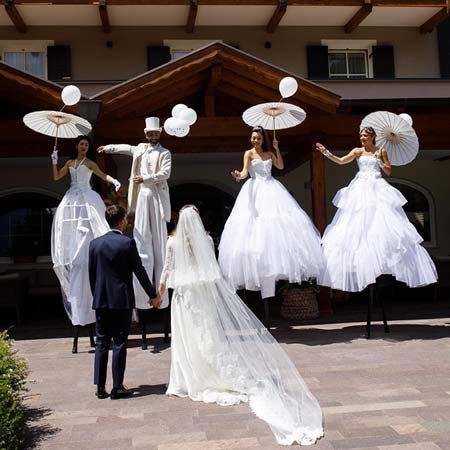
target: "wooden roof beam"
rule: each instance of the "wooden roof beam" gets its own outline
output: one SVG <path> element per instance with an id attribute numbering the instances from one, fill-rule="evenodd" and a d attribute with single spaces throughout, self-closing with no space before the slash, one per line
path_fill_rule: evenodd
<path id="1" fill-rule="evenodd" d="M 286 12 L 287 10 L 288 0 L 279 0 L 279 3 L 274 12 L 267 26 L 267 32 L 270 33 L 276 32 L 275 31 Z"/>
<path id="2" fill-rule="evenodd" d="M 196 0 L 190 0 L 190 4 L 189 9 L 186 30 L 187 33 L 193 33 L 195 28 L 195 24 L 198 10 L 198 1 Z"/>
<path id="3" fill-rule="evenodd" d="M 210 117 L 215 117 L 215 98 L 216 90 L 222 78 L 222 67 L 218 64 L 214 64 L 211 68 L 208 83 L 206 90 L 205 99 L 205 116 Z"/>
<path id="4" fill-rule="evenodd" d="M 431 33 L 437 25 L 449 17 L 450 17 L 450 13 L 447 7 L 444 7 L 423 24 L 420 27 L 420 33 L 424 34 L 429 33 Z"/>
<path id="5" fill-rule="evenodd" d="M 372 0 L 365 0 L 363 5 L 348 22 L 345 26 L 344 29 L 346 33 L 352 33 L 366 18 L 373 10 Z"/>
<path id="6" fill-rule="evenodd" d="M 9 16 L 12 21 L 18 32 L 23 33 L 27 32 L 27 27 L 17 8 L 14 3 L 14 0 L 5 0 L 4 4 L 6 12 Z"/>
<path id="7" fill-rule="evenodd" d="M 106 2 L 106 0 L 99 0 L 99 5 L 98 7 L 102 25 L 102 29 L 104 33 L 111 33 L 111 29 L 108 12 Z"/>

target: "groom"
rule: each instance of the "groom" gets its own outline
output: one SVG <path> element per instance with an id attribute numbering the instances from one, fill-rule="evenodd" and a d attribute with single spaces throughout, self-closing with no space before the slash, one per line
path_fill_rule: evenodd
<path id="1" fill-rule="evenodd" d="M 132 311 L 135 306 L 135 299 L 133 287 L 133 272 L 150 300 L 149 303 L 155 307 L 159 307 L 162 300 L 156 299 L 156 293 L 143 266 L 137 250 L 135 241 L 122 234 L 127 226 L 127 214 L 124 208 L 114 204 L 106 209 L 106 219 L 111 229 L 108 233 L 91 241 L 89 249 L 89 277 L 91 289 L 93 296 L 93 308 L 96 314 L 96 344 L 94 374 L 94 382 L 97 386 L 97 397 L 101 399 L 109 397 L 105 387 L 107 374 L 108 354 L 111 342 L 113 342 L 112 368 L 113 380 L 113 388 L 110 395 L 111 399 L 116 399 L 130 396 L 132 392 L 124 387 L 123 382 L 126 363 L 127 343 L 131 323 Z"/>

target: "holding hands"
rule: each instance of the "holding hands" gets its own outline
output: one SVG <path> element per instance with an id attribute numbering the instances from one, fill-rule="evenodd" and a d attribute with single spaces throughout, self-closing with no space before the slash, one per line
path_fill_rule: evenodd
<path id="1" fill-rule="evenodd" d="M 162 296 L 158 293 L 156 297 L 152 299 L 149 300 L 149 305 L 153 307 L 159 308 L 161 306 L 162 302 Z"/>

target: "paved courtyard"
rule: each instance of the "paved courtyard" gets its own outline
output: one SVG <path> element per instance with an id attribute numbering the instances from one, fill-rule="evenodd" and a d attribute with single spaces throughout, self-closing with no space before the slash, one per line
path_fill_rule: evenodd
<path id="1" fill-rule="evenodd" d="M 325 418 L 325 437 L 313 449 L 450 450 L 450 320 L 442 319 L 392 321 L 391 333 L 385 336 L 381 325 L 374 326 L 372 340 L 362 339 L 363 323 L 274 327 L 274 333 L 297 366 L 309 386 L 321 403 Z M 138 335 L 132 335 L 130 345 L 125 383 L 136 390 L 134 396 L 126 400 L 96 400 L 92 383 L 93 355 L 90 351 L 88 338 L 81 338 L 77 355 L 71 355 L 71 338 L 38 339 L 16 341 L 20 353 L 28 358 L 31 371 L 29 395 L 26 402 L 32 412 L 31 433 L 26 448 L 57 449 L 140 449 L 175 450 L 280 449 L 267 425 L 254 417 L 246 404 L 233 407 L 222 407 L 193 402 L 187 399 L 169 398 L 164 395 L 170 365 L 170 348 L 163 344 L 160 334 L 151 338 L 149 350 L 141 350 Z"/>

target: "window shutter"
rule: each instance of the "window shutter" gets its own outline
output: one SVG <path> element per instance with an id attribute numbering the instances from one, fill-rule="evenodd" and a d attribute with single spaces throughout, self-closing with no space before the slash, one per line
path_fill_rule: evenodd
<path id="1" fill-rule="evenodd" d="M 48 80 L 61 80 L 71 78 L 71 50 L 70 46 L 66 45 L 56 45 L 47 47 L 47 64 Z"/>
<path id="2" fill-rule="evenodd" d="M 307 58 L 308 78 L 314 79 L 316 78 L 320 79 L 324 79 L 329 78 L 328 48 L 327 46 L 317 45 L 307 45 Z"/>
<path id="3" fill-rule="evenodd" d="M 162 65 L 170 61 L 171 60 L 170 47 L 166 46 L 147 46 L 147 57 L 148 71 Z"/>
<path id="4" fill-rule="evenodd" d="M 449 18 L 439 24 L 437 28 L 439 50 L 440 70 L 442 78 L 450 78 L 450 18 Z"/>
<path id="5" fill-rule="evenodd" d="M 385 45 L 378 45 L 372 47 L 373 68 L 374 78 L 390 79 L 395 77 L 394 50 L 393 46 Z"/>

